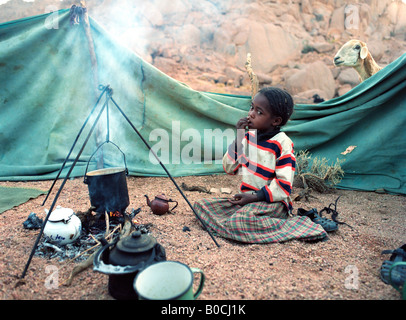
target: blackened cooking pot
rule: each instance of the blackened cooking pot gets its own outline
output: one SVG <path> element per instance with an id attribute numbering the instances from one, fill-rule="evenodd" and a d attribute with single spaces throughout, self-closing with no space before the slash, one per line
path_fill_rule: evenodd
<path id="1" fill-rule="evenodd" d="M 126 178 L 127 172 L 125 168 L 108 168 L 106 169 L 101 169 L 89 172 L 85 176 L 84 181 L 88 186 L 90 201 L 92 206 L 95 207 L 94 211 L 99 213 L 106 212 L 114 212 L 118 211 L 121 213 L 125 211 L 129 204 L 129 198 Z"/>
<path id="2" fill-rule="evenodd" d="M 90 158 L 86 168 L 84 179 L 84 183 L 88 185 L 89 194 L 91 205 L 95 207 L 94 211 L 99 213 L 120 211 L 118 212 L 123 213 L 130 203 L 129 198 L 126 177 L 128 174 L 128 170 L 126 166 L 125 155 L 115 144 L 110 141 L 108 142 L 116 146 L 123 155 L 125 167 L 117 167 L 101 169 L 89 172 L 87 172 L 90 161 L 93 156 L 102 145 L 100 145 Z"/>

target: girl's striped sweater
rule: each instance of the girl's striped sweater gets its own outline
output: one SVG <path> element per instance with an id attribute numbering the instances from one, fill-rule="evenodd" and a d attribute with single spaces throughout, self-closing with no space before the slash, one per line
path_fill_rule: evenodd
<path id="1" fill-rule="evenodd" d="M 248 131 L 245 135 L 242 141 L 242 150 L 238 150 L 235 143 L 231 144 L 228 149 L 223 158 L 223 167 L 226 173 L 231 174 L 239 174 L 243 177 L 240 187 L 241 192 L 248 192 L 257 193 L 259 200 L 270 202 L 283 202 L 290 213 L 292 209 L 292 204 L 290 196 L 295 172 L 295 160 L 293 142 L 284 132 L 278 132 L 274 136 L 263 138 L 257 136 L 256 131 Z"/>

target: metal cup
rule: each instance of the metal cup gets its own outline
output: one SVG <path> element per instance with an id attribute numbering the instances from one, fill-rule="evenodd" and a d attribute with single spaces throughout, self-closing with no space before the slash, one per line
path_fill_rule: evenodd
<path id="1" fill-rule="evenodd" d="M 134 281 L 134 288 L 140 300 L 196 300 L 201 293 L 203 289 L 205 278 L 203 271 L 197 268 L 191 268 L 184 264 L 176 261 L 162 261 L 149 266 L 140 272 L 139 272 Z M 198 273 L 200 274 L 200 281 L 196 291 L 193 290 L 194 275 Z"/>

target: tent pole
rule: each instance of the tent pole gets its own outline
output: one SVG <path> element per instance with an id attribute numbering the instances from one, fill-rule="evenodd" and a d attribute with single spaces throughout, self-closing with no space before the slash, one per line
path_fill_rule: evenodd
<path id="1" fill-rule="evenodd" d="M 99 96 L 98 95 L 98 87 L 99 81 L 98 70 L 98 66 L 97 59 L 94 47 L 94 43 L 91 31 L 87 7 L 84 0 L 79 1 L 83 9 L 83 13 L 82 18 L 83 23 L 82 23 L 86 36 L 88 44 L 89 51 L 91 63 L 91 67 L 93 76 L 94 90 L 95 97 Z M 99 155 L 97 158 L 97 168 L 99 169 L 104 167 L 104 161 L 103 150 L 99 149 Z M 99 125 L 96 129 L 96 146 L 98 147 L 101 143 L 102 138 L 101 137 L 101 126 Z"/>
<path id="2" fill-rule="evenodd" d="M 98 68 L 97 59 L 94 48 L 94 44 L 91 32 L 90 24 L 87 9 L 85 2 L 86 1 L 80 1 L 81 4 L 83 9 L 83 26 L 88 42 L 90 57 L 91 61 L 92 69 L 94 84 L 95 96 L 97 96 L 99 80 L 98 77 Z"/>

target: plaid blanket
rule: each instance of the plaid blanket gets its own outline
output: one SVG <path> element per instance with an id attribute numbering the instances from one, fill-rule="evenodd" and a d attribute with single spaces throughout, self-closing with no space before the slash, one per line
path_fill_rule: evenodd
<path id="1" fill-rule="evenodd" d="M 214 198 L 197 201 L 194 205 L 195 211 L 211 230 L 215 235 L 245 243 L 269 243 L 282 242 L 294 239 L 313 240 L 322 239 L 328 235 L 320 225 L 313 222 L 307 217 L 293 216 L 288 216 L 286 208 L 282 203 L 278 202 L 273 203 L 261 202 L 256 202 L 241 206 L 230 203 L 227 198 Z"/>

